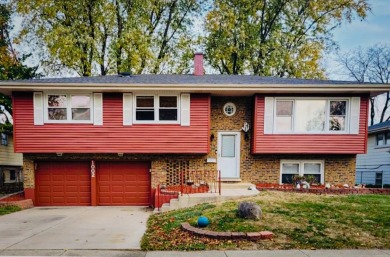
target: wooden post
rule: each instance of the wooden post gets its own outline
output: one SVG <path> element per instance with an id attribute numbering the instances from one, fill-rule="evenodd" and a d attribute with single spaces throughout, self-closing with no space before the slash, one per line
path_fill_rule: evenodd
<path id="1" fill-rule="evenodd" d="M 91 160 L 91 205 L 93 206 L 97 206 L 97 189 L 96 172 L 96 165 L 94 160 Z"/>

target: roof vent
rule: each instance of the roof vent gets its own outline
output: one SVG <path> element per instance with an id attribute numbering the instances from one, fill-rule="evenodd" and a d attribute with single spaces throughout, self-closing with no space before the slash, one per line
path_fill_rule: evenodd
<path id="1" fill-rule="evenodd" d="M 132 75 L 131 72 L 121 72 L 117 74 L 119 75 L 117 76 L 122 77 L 130 77 Z"/>

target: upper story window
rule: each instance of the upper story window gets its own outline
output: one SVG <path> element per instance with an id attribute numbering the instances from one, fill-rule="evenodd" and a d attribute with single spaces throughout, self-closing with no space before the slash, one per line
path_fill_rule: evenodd
<path id="1" fill-rule="evenodd" d="M 381 146 L 390 145 L 390 132 L 384 132 L 386 133 L 377 134 L 376 137 L 376 142 L 377 146 Z"/>
<path id="2" fill-rule="evenodd" d="M 286 133 L 290 132 L 297 133 L 336 132 L 346 132 L 348 128 L 349 112 L 348 114 L 349 101 L 346 99 L 275 99 L 274 126 L 274 132 Z"/>
<path id="3" fill-rule="evenodd" d="M 135 95 L 135 118 L 134 123 L 179 123 L 179 97 L 176 95 Z"/>
<path id="4" fill-rule="evenodd" d="M 46 94 L 45 101 L 45 122 L 52 123 L 62 122 L 67 123 L 67 122 L 76 123 L 92 123 L 92 115 L 93 111 L 92 100 L 92 94 Z"/>

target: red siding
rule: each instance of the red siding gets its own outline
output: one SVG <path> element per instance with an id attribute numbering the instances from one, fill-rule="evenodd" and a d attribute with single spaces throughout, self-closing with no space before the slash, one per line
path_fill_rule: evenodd
<path id="1" fill-rule="evenodd" d="M 254 129 L 253 131 L 254 135 L 252 143 L 252 153 L 256 154 L 275 153 L 288 153 L 293 154 L 297 153 L 330 154 L 361 154 L 366 153 L 368 112 L 368 97 L 361 97 L 359 134 L 346 134 L 342 135 L 318 134 L 305 135 L 301 134 L 264 134 L 264 96 L 255 96 Z"/>
<path id="2" fill-rule="evenodd" d="M 185 153 L 204 154 L 208 153 L 209 143 L 210 101 L 210 96 L 206 94 L 199 94 L 191 95 L 191 126 L 182 126 L 178 124 L 161 125 L 153 124 L 137 124 L 130 126 L 123 126 L 122 103 L 122 94 L 115 93 L 103 95 L 103 126 L 95 126 L 91 124 L 46 124 L 38 127 L 33 124 L 33 93 L 15 93 L 13 97 L 14 107 L 13 111 L 14 115 L 15 151 L 22 153 L 120 153 Z"/>

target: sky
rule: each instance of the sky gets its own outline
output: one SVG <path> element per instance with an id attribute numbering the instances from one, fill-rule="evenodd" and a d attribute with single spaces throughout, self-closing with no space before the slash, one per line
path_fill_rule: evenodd
<path id="1" fill-rule="evenodd" d="M 359 19 L 355 19 L 350 23 L 344 23 L 341 27 L 337 28 L 333 31 L 333 38 L 338 44 L 341 51 L 346 51 L 358 48 L 360 46 L 364 48 L 380 43 L 385 44 L 390 44 L 390 0 L 369 0 L 371 7 L 371 12 L 369 12 L 366 19 L 362 21 Z M 344 80 L 348 80 L 346 74 L 341 71 L 339 64 L 335 61 L 337 57 L 334 53 L 325 58 L 325 66 L 327 73 L 328 79 Z"/>

